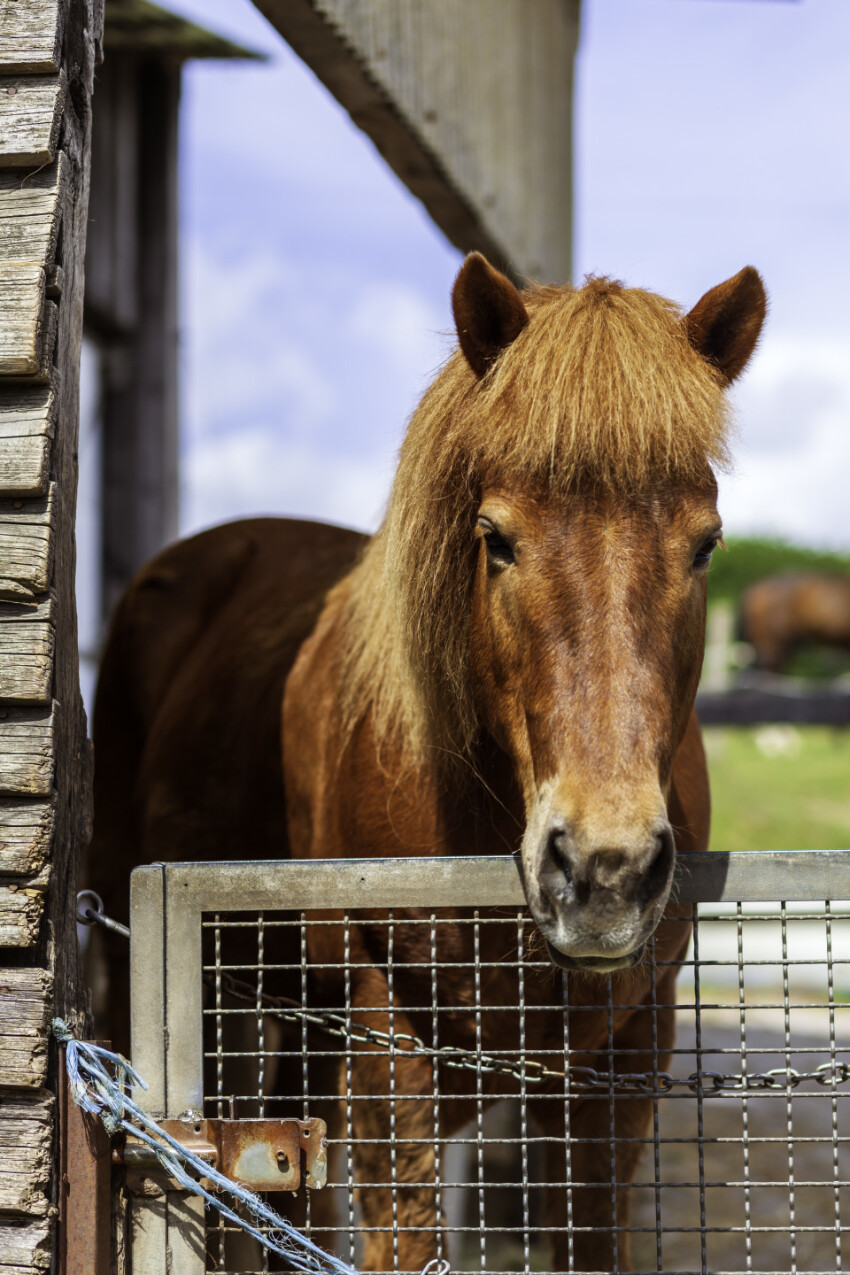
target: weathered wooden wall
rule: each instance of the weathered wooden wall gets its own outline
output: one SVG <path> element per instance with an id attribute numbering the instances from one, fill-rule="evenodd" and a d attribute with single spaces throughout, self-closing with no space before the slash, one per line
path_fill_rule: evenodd
<path id="1" fill-rule="evenodd" d="M 49 1037 L 50 1020 L 57 1013 L 78 1022 L 80 1013 L 73 901 L 79 852 L 87 830 L 89 761 L 79 692 L 74 594 L 74 536 L 79 356 L 82 321 L 83 261 L 87 218 L 90 100 L 102 26 L 102 0 L 0 0 L 0 1150 L 0 1275 L 48 1269 L 52 1260 L 57 1196 L 54 1113 L 58 1057 Z"/>
<path id="2" fill-rule="evenodd" d="M 478 248 L 519 276 L 565 283 L 571 272 L 572 138 L 573 61 L 578 38 L 579 0 L 342 0 L 255 0 L 257 6 L 343 105 L 449 238 L 463 250 Z"/>

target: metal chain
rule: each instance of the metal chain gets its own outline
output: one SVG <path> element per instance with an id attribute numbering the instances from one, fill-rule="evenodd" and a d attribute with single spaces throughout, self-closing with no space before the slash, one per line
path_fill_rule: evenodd
<path id="1" fill-rule="evenodd" d="M 328 1034 L 356 1044 L 372 1044 L 414 1058 L 422 1058 L 444 1066 L 507 1076 L 526 1085 L 539 1085 L 550 1079 L 562 1082 L 568 1075 L 572 1092 L 611 1091 L 661 1096 L 683 1089 L 709 1096 L 725 1093 L 748 1093 L 760 1090 L 787 1091 L 809 1081 L 825 1087 L 850 1081 L 850 1062 L 830 1061 L 809 1072 L 799 1072 L 792 1068 L 776 1068 L 763 1073 L 723 1073 L 715 1071 L 695 1072 L 686 1077 L 675 1077 L 665 1072 L 618 1073 L 614 1078 L 591 1067 L 574 1065 L 566 1071 L 550 1068 L 538 1060 L 526 1058 L 523 1064 L 455 1046 L 428 1047 L 420 1037 L 406 1033 L 387 1033 L 353 1021 L 348 1024 L 344 1016 L 325 1010 L 304 1010 L 295 1001 L 263 993 L 262 999 L 269 1013 L 284 1021 L 310 1023 Z M 221 988 L 237 998 L 256 1004 L 257 990 L 252 985 L 225 973 L 221 981 Z"/>
<path id="2" fill-rule="evenodd" d="M 263 992 L 258 999 L 258 988 L 227 973 L 221 973 L 221 988 L 236 998 L 256 1005 L 259 998 L 269 1014 L 284 1021 L 312 1024 L 330 1035 L 358 1044 L 369 1044 L 452 1068 L 503 1075 L 528 1085 L 539 1085 L 550 1079 L 563 1082 L 569 1076 L 571 1092 L 611 1091 L 661 1097 L 683 1088 L 707 1097 L 724 1093 L 749 1093 L 755 1091 L 788 1091 L 808 1082 L 826 1087 L 850 1082 L 850 1062 L 832 1060 L 807 1073 L 789 1067 L 772 1069 L 763 1073 L 725 1073 L 703 1070 L 681 1078 L 665 1072 L 618 1073 L 612 1078 L 609 1072 L 600 1073 L 595 1068 L 576 1065 L 564 1070 L 550 1068 L 538 1060 L 528 1058 L 516 1062 L 456 1046 L 428 1047 L 422 1039 L 412 1034 L 382 1032 L 326 1010 L 304 1010 L 297 1001 Z M 99 924 L 129 938 L 129 930 L 104 914 L 102 900 L 90 890 L 77 895 L 77 919 L 86 925 Z M 207 974 L 203 982 L 213 985 L 213 975 Z"/>

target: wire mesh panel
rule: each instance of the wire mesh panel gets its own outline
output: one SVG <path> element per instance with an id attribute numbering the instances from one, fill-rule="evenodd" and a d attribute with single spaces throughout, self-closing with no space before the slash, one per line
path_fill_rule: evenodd
<path id="1" fill-rule="evenodd" d="M 191 916 L 198 960 L 197 1033 L 197 1087 L 186 1105 L 211 1117 L 320 1116 L 328 1125 L 329 1175 L 325 1190 L 269 1197 L 274 1205 L 342 1258 L 371 1271 L 419 1271 L 432 1258 L 447 1258 L 455 1271 L 836 1272 L 850 1254 L 850 1109 L 850 909 L 836 900 L 765 901 L 771 883 L 760 880 L 753 903 L 733 871 L 718 889 L 712 868 L 679 881 L 680 920 L 662 923 L 641 967 L 611 977 L 564 975 L 548 958 L 516 887 L 492 889 L 493 863 L 463 873 L 464 891 L 436 882 L 433 905 L 383 890 L 395 907 L 340 906 L 342 892 L 244 889 L 235 908 L 235 890 L 205 886 Z M 207 1216 L 206 1269 L 237 1274 L 271 1269 L 258 1247 Z M 797 895 L 818 889 L 816 859 L 797 856 L 800 879 L 792 892 L 790 856 L 775 885 Z M 164 999 L 178 1038 L 178 1002 L 170 989 Z M 352 905 L 365 902 L 363 888 L 349 891 Z M 282 897 L 298 909 L 281 911 Z"/>

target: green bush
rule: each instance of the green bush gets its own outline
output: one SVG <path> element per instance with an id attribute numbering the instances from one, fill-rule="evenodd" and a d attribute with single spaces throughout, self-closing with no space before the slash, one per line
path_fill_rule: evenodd
<path id="1" fill-rule="evenodd" d="M 736 604 L 742 593 L 749 585 L 766 576 L 794 571 L 837 572 L 850 573 L 850 554 L 843 554 L 797 546 L 778 539 L 728 537 L 727 550 L 719 549 L 715 553 L 709 575 L 709 603 L 722 600 Z"/>

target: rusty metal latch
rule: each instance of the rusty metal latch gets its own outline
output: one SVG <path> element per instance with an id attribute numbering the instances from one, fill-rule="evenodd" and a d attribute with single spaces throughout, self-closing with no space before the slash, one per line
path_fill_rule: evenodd
<path id="1" fill-rule="evenodd" d="M 327 1181 L 326 1123 L 320 1119 L 228 1119 L 160 1120 L 159 1127 L 224 1176 L 254 1191 L 297 1191 L 302 1183 L 302 1158 L 305 1184 L 310 1189 L 323 1188 Z M 145 1144 L 128 1136 L 121 1157 L 126 1169 L 149 1176 L 159 1169 L 154 1152 Z"/>

